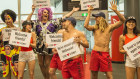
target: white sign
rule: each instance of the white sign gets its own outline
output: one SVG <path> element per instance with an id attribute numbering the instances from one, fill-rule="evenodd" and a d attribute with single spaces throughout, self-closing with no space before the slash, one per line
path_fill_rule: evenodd
<path id="1" fill-rule="evenodd" d="M 140 36 L 130 42 L 123 46 L 124 50 L 126 50 L 129 56 L 132 61 L 140 57 Z"/>
<path id="2" fill-rule="evenodd" d="M 93 6 L 93 8 L 99 8 L 99 0 L 81 0 L 81 10 L 85 10 L 88 9 L 89 6 Z"/>
<path id="3" fill-rule="evenodd" d="M 78 44 L 74 42 L 74 38 L 70 38 L 72 39 L 67 40 L 56 46 L 56 48 L 58 52 L 59 56 L 61 60 L 62 61 L 70 58 L 78 55 L 81 54 Z"/>
<path id="4" fill-rule="evenodd" d="M 48 44 L 48 48 L 55 48 L 56 44 L 58 44 L 62 42 L 62 34 L 46 34 L 46 43 Z"/>
<path id="5" fill-rule="evenodd" d="M 31 33 L 22 32 L 18 31 L 14 31 L 12 30 L 10 39 L 9 44 L 19 46 L 25 47 L 29 47 L 31 38 Z"/>
<path id="6" fill-rule="evenodd" d="M 21 29 L 19 28 L 4 28 L 6 29 L 2 29 L 3 39 L 3 41 L 9 41 L 11 34 L 12 29 L 13 30 L 18 31 Z"/>
<path id="7" fill-rule="evenodd" d="M 37 7 L 35 8 L 43 8 L 50 7 L 50 0 L 33 0 L 33 4 Z"/>

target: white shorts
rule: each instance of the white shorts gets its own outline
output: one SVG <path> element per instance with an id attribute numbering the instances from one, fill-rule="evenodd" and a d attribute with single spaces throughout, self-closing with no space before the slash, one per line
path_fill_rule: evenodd
<path id="1" fill-rule="evenodd" d="M 131 61 L 130 56 L 129 58 L 127 55 L 126 60 L 125 66 L 130 67 L 137 68 L 135 67 L 140 67 L 140 58 L 137 59 L 133 61 Z"/>
<path id="2" fill-rule="evenodd" d="M 35 55 L 33 51 L 33 50 L 29 51 L 20 51 L 19 56 L 19 61 L 24 62 L 28 62 L 34 60 L 35 60 Z"/>

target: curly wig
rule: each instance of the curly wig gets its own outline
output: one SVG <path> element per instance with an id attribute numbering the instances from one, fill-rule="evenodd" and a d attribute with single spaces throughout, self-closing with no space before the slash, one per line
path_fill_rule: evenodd
<path id="1" fill-rule="evenodd" d="M 16 13 L 13 11 L 9 9 L 5 9 L 7 10 L 2 11 L 1 15 L 1 19 L 2 19 L 4 23 L 5 21 L 5 15 L 7 14 L 8 15 L 12 18 L 13 22 L 13 24 L 16 20 Z"/>
<path id="2" fill-rule="evenodd" d="M 42 15 L 44 10 L 47 10 L 49 12 L 48 16 L 49 14 L 48 20 L 51 20 L 52 18 L 52 12 L 51 8 L 40 8 L 38 11 L 38 18 L 40 22 L 42 19 Z"/>

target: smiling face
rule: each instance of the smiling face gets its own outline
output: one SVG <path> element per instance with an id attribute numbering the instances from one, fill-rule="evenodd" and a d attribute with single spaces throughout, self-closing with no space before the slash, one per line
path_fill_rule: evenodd
<path id="1" fill-rule="evenodd" d="M 62 27 L 63 29 L 67 29 L 68 27 L 71 23 L 71 21 L 67 20 L 62 23 Z"/>
<path id="2" fill-rule="evenodd" d="M 42 14 L 42 19 L 48 19 L 49 15 L 49 12 L 46 10 L 44 10 Z"/>
<path id="3" fill-rule="evenodd" d="M 128 20 L 126 24 L 127 28 L 128 29 L 134 29 L 136 26 L 136 22 L 133 20 L 129 20 L 129 22 Z"/>
<path id="4" fill-rule="evenodd" d="M 100 22 L 100 18 L 102 17 L 95 17 L 96 23 L 97 24 L 101 23 Z"/>
<path id="5" fill-rule="evenodd" d="M 32 28 L 31 24 L 27 24 L 26 27 L 26 32 L 31 32 L 31 28 Z"/>
<path id="6" fill-rule="evenodd" d="M 10 47 L 6 46 L 5 48 L 5 52 L 8 56 L 9 55 L 11 51 Z"/>
<path id="7" fill-rule="evenodd" d="M 5 15 L 5 22 L 7 26 L 9 26 L 13 24 L 13 20 L 12 19 L 9 15 Z"/>

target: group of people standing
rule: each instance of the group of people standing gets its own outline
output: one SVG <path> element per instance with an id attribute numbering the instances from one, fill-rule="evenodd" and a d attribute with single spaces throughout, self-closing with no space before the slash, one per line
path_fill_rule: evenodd
<path id="1" fill-rule="evenodd" d="M 47 34 L 54 34 L 61 33 L 63 36 L 63 41 L 65 41 L 74 37 L 74 42 L 76 42 L 79 46 L 81 45 L 86 48 L 88 48 L 89 44 L 87 40 L 85 35 L 82 32 L 75 29 L 76 23 L 76 22 L 75 18 L 71 17 L 70 16 L 75 12 L 79 10 L 79 8 L 73 8 L 73 10 L 61 18 L 53 19 L 52 18 L 52 13 L 51 8 L 40 8 L 38 11 L 38 19 L 36 20 L 31 20 L 31 18 L 35 10 L 35 6 L 33 4 L 32 6 L 32 11 L 27 18 L 27 20 L 22 23 L 22 30 L 20 31 L 24 32 L 31 33 L 30 45 L 27 49 L 27 47 L 22 47 L 14 46 L 9 44 L 8 41 L 4 41 L 2 40 L 3 36 L 2 29 L 8 28 L 12 28 L 16 27 L 12 24 L 16 21 L 16 14 L 14 11 L 7 9 L 2 12 L 1 17 L 3 21 L 7 26 L 1 29 L 0 32 L 0 41 L 1 41 L 0 45 L 0 49 L 1 59 L 3 62 L 3 77 L 6 77 L 6 79 L 11 79 L 11 72 L 12 72 L 15 79 L 23 79 L 24 69 L 26 65 L 26 61 L 28 63 L 30 79 L 34 79 L 35 57 L 35 53 L 37 54 L 40 68 L 43 75 L 44 79 L 57 79 L 57 77 L 55 73 L 57 69 L 61 70 L 62 75 L 64 79 L 71 79 L 69 78 L 78 79 L 84 79 L 84 69 L 82 60 L 81 55 L 78 55 L 66 60 L 62 61 L 60 59 L 57 51 L 54 47 L 53 49 L 47 48 L 48 46 L 45 36 Z M 127 44 L 129 42 L 138 37 L 138 33 L 136 27 L 136 21 L 135 17 L 130 17 L 125 21 L 125 19 L 123 15 L 121 15 L 116 6 L 117 2 L 113 1 L 111 1 L 111 6 L 110 8 L 116 13 L 119 18 L 119 21 L 114 24 L 108 24 L 108 23 L 105 19 L 105 13 L 101 12 L 97 14 L 92 14 L 93 18 L 94 16 L 96 21 L 95 25 L 89 25 L 90 18 L 91 12 L 94 8 L 91 6 L 88 7 L 88 14 L 85 20 L 85 22 L 84 26 L 87 30 L 92 31 L 93 31 L 94 38 L 94 42 L 95 44 L 91 53 L 90 67 L 89 68 L 91 71 L 92 75 L 92 79 L 98 79 L 98 71 L 105 72 L 108 79 L 113 79 L 112 72 L 112 65 L 111 58 L 109 54 L 109 46 L 110 38 L 112 34 L 113 31 L 118 28 L 125 22 L 124 30 L 123 34 L 120 37 L 119 48 L 120 46 L 120 52 L 124 54 L 128 53 L 123 49 L 123 45 Z M 134 79 L 135 74 L 136 70 L 137 72 L 138 79 L 140 79 L 140 58 L 132 62 L 127 54 L 125 67 L 126 69 L 126 75 L 127 79 Z M 10 50 L 10 53 L 6 52 Z"/>

